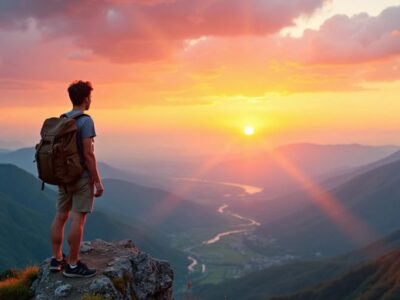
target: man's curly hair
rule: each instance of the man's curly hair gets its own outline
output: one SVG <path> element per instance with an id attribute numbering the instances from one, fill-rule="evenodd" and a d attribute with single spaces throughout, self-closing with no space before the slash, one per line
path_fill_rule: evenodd
<path id="1" fill-rule="evenodd" d="M 70 98 L 73 105 L 81 105 L 84 101 L 85 98 L 90 96 L 91 92 L 93 89 L 91 82 L 87 81 L 83 81 L 79 80 L 80 81 L 75 81 L 69 85 L 68 89 L 68 93 Z"/>

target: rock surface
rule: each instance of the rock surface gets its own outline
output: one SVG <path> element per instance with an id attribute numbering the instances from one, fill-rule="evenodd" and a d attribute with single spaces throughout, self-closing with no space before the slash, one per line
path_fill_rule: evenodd
<path id="1" fill-rule="evenodd" d="M 173 271 L 167 262 L 158 260 L 151 257 L 145 253 L 140 251 L 130 240 L 126 240 L 115 242 L 106 242 L 102 240 L 96 240 L 92 242 L 83 242 L 81 249 L 81 255 L 80 259 L 84 262 L 91 268 L 96 268 L 97 272 L 96 276 L 91 278 L 67 278 L 62 275 L 62 272 L 54 273 L 49 271 L 50 258 L 41 263 L 39 270 L 38 279 L 33 283 L 32 287 L 36 300 L 67 299 L 90 299 L 88 296 L 97 295 L 91 299 L 118 299 L 124 300 L 133 299 L 156 299 L 165 300 L 173 299 L 172 293 Z"/>

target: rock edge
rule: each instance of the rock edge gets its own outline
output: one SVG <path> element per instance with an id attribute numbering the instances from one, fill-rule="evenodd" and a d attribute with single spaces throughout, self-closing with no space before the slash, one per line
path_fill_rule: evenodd
<path id="1" fill-rule="evenodd" d="M 96 276 L 91 278 L 66 278 L 60 272 L 52 274 L 49 270 L 50 257 L 40 264 L 38 277 L 32 285 L 35 300 L 71 299 L 78 300 L 90 295 L 97 295 L 102 299 L 131 300 L 135 299 L 140 300 L 144 299 L 165 300 L 173 299 L 172 287 L 174 276 L 173 270 L 168 262 L 155 259 L 138 249 L 131 240 L 127 240 L 108 242 L 101 240 L 96 240 L 92 242 L 83 242 L 81 249 L 81 260 L 97 270 Z"/>

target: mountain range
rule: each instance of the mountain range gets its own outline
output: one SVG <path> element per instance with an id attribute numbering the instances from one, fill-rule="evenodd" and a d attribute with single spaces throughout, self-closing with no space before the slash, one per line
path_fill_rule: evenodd
<path id="1" fill-rule="evenodd" d="M 362 246 L 382 236 L 389 234 L 400 227 L 400 220 L 397 215 L 400 208 L 400 160 L 368 171 L 353 178 L 328 192 L 320 190 L 314 191 L 305 191 L 296 195 L 289 199 L 280 199 L 288 205 L 297 202 L 296 210 L 291 210 L 285 215 L 270 221 L 266 218 L 262 220 L 262 224 L 256 232 L 264 236 L 272 236 L 278 240 L 281 245 L 300 251 L 304 254 L 312 255 L 318 252 L 323 255 L 333 255 L 353 249 L 358 246 Z M 357 228 L 358 224 L 364 229 Z"/>
<path id="2" fill-rule="evenodd" d="M 341 276 L 351 276 L 365 265 L 374 265 L 374 259 L 400 244 L 400 232 L 396 232 L 385 239 L 370 245 L 361 251 L 356 250 L 400 228 L 400 220 L 397 213 L 400 207 L 400 154 L 395 147 L 371 147 L 356 145 L 324 146 L 305 144 L 282 147 L 274 154 L 265 154 L 256 167 L 256 157 L 246 166 L 246 158 L 242 157 L 235 170 L 234 161 L 227 161 L 210 170 L 211 180 L 236 181 L 261 177 L 256 181 L 243 180 L 242 183 L 261 184 L 265 190 L 253 197 L 249 196 L 245 200 L 231 199 L 230 210 L 256 219 L 261 224 L 254 233 L 266 240 L 271 239 L 282 250 L 294 255 L 295 259 L 291 264 L 272 267 L 216 286 L 202 286 L 203 292 L 193 289 L 208 299 L 220 299 L 221 291 L 229 291 L 229 295 L 242 295 L 241 299 L 265 299 L 270 296 L 291 297 L 287 299 L 308 299 L 303 295 L 311 295 L 309 299 L 320 299 L 336 285 Z M 139 247 L 157 257 L 169 260 L 178 275 L 177 283 L 182 284 L 187 273 L 188 260 L 185 254 L 169 246 L 168 235 L 172 233 L 186 233 L 199 228 L 213 229 L 222 227 L 228 223 L 224 216 L 216 212 L 214 207 L 201 205 L 173 192 L 178 185 L 164 190 L 170 180 L 139 172 L 133 173 L 100 163 L 106 189 L 104 196 L 96 200 L 94 213 L 88 219 L 84 238 L 92 240 L 96 238 L 109 239 L 131 238 Z M 32 160 L 33 148 L 26 148 L 15 151 L 0 153 L 0 168 L 0 242 L 0 269 L 35 263 L 50 255 L 49 229 L 55 210 L 56 193 L 52 187 L 40 192 L 40 181 L 35 177 L 36 167 Z M 269 246 L 246 244 L 253 251 L 266 255 L 271 251 Z M 287 172 L 275 160 L 277 156 L 295 167 L 296 172 Z M 371 266 L 360 272 L 374 278 L 381 274 Z M 360 236 L 360 231 L 347 224 L 365 224 L 364 235 Z M 216 204 L 228 199 L 217 199 L 226 191 L 221 188 L 215 196 Z M 288 293 L 301 293 L 290 296 L 278 296 Z M 229 178 L 218 177 L 226 173 L 231 174 Z M 363 281 L 354 281 L 362 289 Z M 198 188 L 196 196 L 203 194 Z"/>
<path id="3" fill-rule="evenodd" d="M 400 149 L 396 146 L 367 146 L 355 144 L 343 145 L 322 145 L 304 143 L 300 144 L 292 144 L 283 146 L 254 155 L 244 155 L 235 159 L 225 160 L 214 165 L 203 177 L 209 180 L 213 180 L 234 182 L 258 186 L 264 189 L 264 193 L 259 195 L 259 198 L 269 199 L 276 196 L 282 195 L 282 191 L 298 190 L 302 188 L 298 181 L 293 178 L 293 173 L 300 173 L 306 176 L 313 181 L 319 181 L 334 176 L 335 174 L 340 175 L 357 167 L 371 163 L 384 158 Z"/>
<path id="4" fill-rule="evenodd" d="M 285 145 L 272 150 L 224 157 L 196 157 L 191 160 L 187 157 L 179 158 L 169 161 L 160 161 L 148 162 L 138 161 L 133 168 L 126 169 L 116 168 L 102 161 L 98 162 L 102 177 L 125 180 L 149 187 L 155 187 L 170 191 L 182 197 L 202 203 L 221 203 L 225 194 L 237 194 L 237 187 L 221 184 L 223 182 L 253 185 L 258 187 L 264 191 L 247 198 L 262 200 L 269 199 L 301 189 L 301 185 L 289 175 L 281 162 L 287 162 L 314 181 L 326 181 L 326 186 L 333 187 L 335 183 L 357 168 L 386 157 L 400 149 L 396 146 L 367 146 L 355 144 L 343 145 L 321 145 L 306 143 Z M 36 166 L 33 162 L 35 149 L 30 147 L 4 153 L 0 153 L 0 162 L 14 164 L 37 176 Z M 207 182 L 199 181 L 194 185 L 187 181 L 183 181 L 179 178 L 207 179 Z"/>

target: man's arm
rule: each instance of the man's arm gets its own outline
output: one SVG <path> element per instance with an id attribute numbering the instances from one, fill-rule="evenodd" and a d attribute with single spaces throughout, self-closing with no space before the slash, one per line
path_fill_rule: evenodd
<path id="1" fill-rule="evenodd" d="M 95 158 L 94 149 L 94 138 L 92 137 L 90 138 L 86 138 L 82 139 L 83 149 L 83 153 L 86 165 L 90 173 L 96 189 L 95 193 L 95 197 L 100 197 L 103 193 L 104 189 L 101 180 L 97 167 L 96 156 Z"/>

